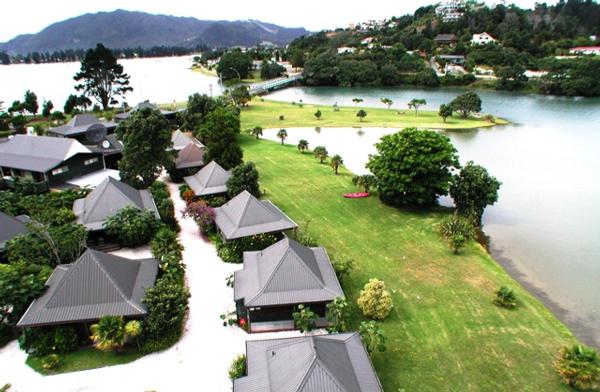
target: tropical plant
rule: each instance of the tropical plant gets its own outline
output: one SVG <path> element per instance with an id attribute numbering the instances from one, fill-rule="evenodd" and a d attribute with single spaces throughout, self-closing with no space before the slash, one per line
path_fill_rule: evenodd
<path id="1" fill-rule="evenodd" d="M 344 278 L 348 276 L 353 269 L 355 265 L 355 263 L 353 259 L 346 257 L 340 257 L 333 259 L 332 264 L 337 277 L 340 282 L 343 282 Z"/>
<path id="2" fill-rule="evenodd" d="M 493 302 L 497 305 L 501 307 L 509 308 L 513 308 L 517 306 L 517 301 L 516 296 L 513 289 L 503 286 L 495 292 L 496 296 Z"/>
<path id="3" fill-rule="evenodd" d="M 363 109 L 361 109 L 357 111 L 356 116 L 359 117 L 361 123 L 363 121 L 364 117 L 368 116 L 367 115 L 367 112 Z"/>
<path id="4" fill-rule="evenodd" d="M 356 186 L 362 188 L 365 192 L 369 192 L 371 188 L 373 188 L 377 185 L 377 181 L 376 177 L 370 174 L 365 174 L 367 175 L 354 175 L 352 178 L 352 183 Z"/>
<path id="5" fill-rule="evenodd" d="M 336 297 L 333 301 L 327 304 L 326 309 L 326 316 L 329 323 L 328 331 L 332 333 L 338 333 L 345 332 L 348 328 L 347 321 L 349 317 L 349 306 L 345 298 L 340 297 Z"/>
<path id="6" fill-rule="evenodd" d="M 242 354 L 234 358 L 230 366 L 228 371 L 229 377 L 232 380 L 245 376 L 247 371 L 247 360 L 246 355 Z"/>
<path id="7" fill-rule="evenodd" d="M 247 106 L 248 102 L 250 102 L 252 98 L 250 94 L 247 86 L 243 85 L 233 89 L 230 93 L 230 95 L 232 99 L 237 106 Z"/>
<path id="8" fill-rule="evenodd" d="M 104 227 L 108 235 L 116 237 L 117 241 L 121 246 L 133 248 L 139 246 L 147 244 L 153 237 L 160 224 L 160 222 L 153 213 L 148 210 L 141 210 L 132 206 L 126 206 L 117 213 L 105 221 Z"/>
<path id="9" fill-rule="evenodd" d="M 498 192 L 501 184 L 495 177 L 491 176 L 485 168 L 470 161 L 461 169 L 459 174 L 453 177 L 449 190 L 452 197 L 456 205 L 458 213 L 471 218 L 476 225 L 480 225 L 483 213 L 486 206 L 494 204 L 498 199 Z"/>
<path id="10" fill-rule="evenodd" d="M 472 222 L 468 219 L 457 214 L 453 214 L 445 218 L 440 225 L 440 234 L 447 240 L 449 245 L 456 255 L 459 251 L 459 250 L 465 246 L 467 242 L 475 238 L 475 230 Z"/>
<path id="11" fill-rule="evenodd" d="M 164 259 L 167 254 L 174 254 L 181 258 L 184 249 L 179 240 L 176 233 L 172 230 L 166 227 L 162 227 L 155 234 L 150 243 L 151 251 L 154 258 L 159 261 Z"/>
<path id="12" fill-rule="evenodd" d="M 381 103 L 387 106 L 388 109 L 390 109 L 393 104 L 393 100 L 392 100 L 388 98 L 384 97 L 380 99 Z"/>
<path id="13" fill-rule="evenodd" d="M 365 317 L 382 320 L 386 318 L 393 308 L 393 304 L 391 294 L 386 289 L 385 283 L 379 279 L 372 278 L 364 287 L 359 296 L 357 303 L 362 312 Z"/>
<path id="14" fill-rule="evenodd" d="M 315 313 L 307 306 L 301 304 L 297 306 L 297 311 L 293 312 L 292 315 L 294 322 L 295 327 L 301 332 L 303 333 L 312 331 L 316 325 L 316 321 L 318 317 L 316 313 Z"/>
<path id="15" fill-rule="evenodd" d="M 138 347 L 139 349 L 139 338 L 141 335 L 143 331 L 142 323 L 138 320 L 129 320 L 125 325 L 125 334 L 127 339 L 130 340 L 135 340 Z"/>
<path id="16" fill-rule="evenodd" d="M 562 347 L 559 354 L 559 357 L 555 364 L 555 368 L 564 383 L 574 388 L 582 390 L 589 390 L 596 389 L 600 381 L 600 360 L 596 351 L 593 349 L 580 344 L 569 347 Z"/>
<path id="17" fill-rule="evenodd" d="M 97 349 L 104 351 L 120 350 L 124 345 L 127 339 L 125 331 L 125 325 L 122 317 L 118 316 L 110 316 L 109 315 L 101 317 L 97 324 L 93 324 L 90 328 L 92 334 L 90 337 Z"/>
<path id="18" fill-rule="evenodd" d="M 413 108 L 415 111 L 415 115 L 418 116 L 418 108 L 424 105 L 426 105 L 426 100 L 424 99 L 412 99 L 408 104 L 408 109 Z"/>
<path id="19" fill-rule="evenodd" d="M 256 126 L 250 130 L 250 134 L 256 137 L 256 139 L 258 139 L 263 135 L 263 131 L 262 127 L 258 126 Z"/>
<path id="20" fill-rule="evenodd" d="M 308 141 L 304 139 L 300 139 L 297 146 L 298 150 L 302 153 L 304 153 L 305 150 L 308 150 L 309 145 Z"/>
<path id="21" fill-rule="evenodd" d="M 363 342 L 368 353 L 372 353 L 375 351 L 384 352 L 386 349 L 386 338 L 384 332 L 374 320 L 360 322 L 359 333 Z"/>
<path id="22" fill-rule="evenodd" d="M 338 169 L 340 165 L 343 165 L 343 158 L 339 155 L 335 154 L 331 159 L 331 160 L 330 164 L 333 169 L 334 172 L 337 176 L 338 172 Z"/>
<path id="23" fill-rule="evenodd" d="M 325 146 L 318 146 L 314 148 L 313 153 L 315 157 L 319 159 L 321 164 L 325 163 L 324 162 L 328 157 L 328 152 Z"/>
<path id="24" fill-rule="evenodd" d="M 260 197 L 259 174 L 254 163 L 249 161 L 250 162 L 243 163 L 232 169 L 231 176 L 226 182 L 228 197 L 234 197 L 243 191 L 247 191 L 256 197 Z"/>
<path id="25" fill-rule="evenodd" d="M 286 130 L 282 128 L 278 131 L 277 136 L 281 141 L 281 145 L 283 145 L 285 140 L 286 139 L 288 135 Z"/>
<path id="26" fill-rule="evenodd" d="M 318 120 L 320 120 L 322 116 L 322 112 L 318 109 L 314 114 L 315 118 Z"/>
<path id="27" fill-rule="evenodd" d="M 441 104 L 439 110 L 438 114 L 441 118 L 442 117 L 444 123 L 446 122 L 447 118 L 452 116 L 453 112 L 452 106 L 448 104 Z"/>

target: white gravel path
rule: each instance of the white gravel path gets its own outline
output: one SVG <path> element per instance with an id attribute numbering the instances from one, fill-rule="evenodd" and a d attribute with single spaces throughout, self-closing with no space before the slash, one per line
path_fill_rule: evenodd
<path id="1" fill-rule="evenodd" d="M 128 364 L 91 370 L 43 377 L 25 364 L 26 354 L 19 349 L 16 340 L 0 350 L 0 387 L 7 381 L 13 385 L 11 392 L 65 391 L 125 391 L 129 392 L 156 391 L 185 391 L 192 390 L 212 392 L 231 391 L 231 383 L 226 372 L 233 357 L 245 352 L 245 340 L 276 337 L 299 336 L 299 332 L 284 332 L 248 335 L 239 328 L 223 327 L 219 315 L 234 309 L 233 290 L 225 285 L 225 277 L 242 266 L 224 263 L 217 257 L 214 247 L 200 238 L 197 227 L 192 220 L 182 218 L 180 212 L 185 206 L 179 195 L 176 184 L 168 184 L 181 227 L 180 239 L 185 248 L 184 261 L 187 266 L 186 274 L 191 293 L 189 318 L 186 324 L 184 336 L 176 345 L 166 351 L 149 355 Z M 151 256 L 148 247 L 133 250 L 125 249 L 114 253 L 127 257 L 140 258 Z"/>

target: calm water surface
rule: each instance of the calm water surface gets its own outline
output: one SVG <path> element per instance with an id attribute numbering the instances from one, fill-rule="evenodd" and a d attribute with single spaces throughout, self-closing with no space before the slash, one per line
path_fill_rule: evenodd
<path id="1" fill-rule="evenodd" d="M 484 166 L 503 183 L 498 204 L 487 209 L 484 217 L 485 231 L 491 238 L 491 249 L 496 258 L 503 261 L 506 267 L 537 293 L 571 328 L 576 334 L 590 344 L 600 345 L 600 99 L 578 99 L 492 92 L 481 92 L 484 112 L 509 119 L 513 125 L 463 132 L 446 132 L 459 151 L 462 164 L 470 159 Z M 311 102 L 330 106 L 334 103 L 351 106 L 353 97 L 364 98 L 363 106 L 384 107 L 378 100 L 382 97 L 392 98 L 395 108 L 406 109 L 406 103 L 413 98 L 426 98 L 428 109 L 437 110 L 440 104 L 450 101 L 461 90 L 362 89 L 315 88 L 300 87 L 276 92 L 269 97 L 278 100 Z M 356 172 L 365 171 L 364 166 L 369 154 L 374 152 L 373 144 L 383 134 L 395 131 L 363 128 L 365 135 L 359 136 L 355 130 L 322 130 L 321 134 L 308 130 L 300 133 L 314 146 L 322 143 L 353 165 L 350 169 Z"/>

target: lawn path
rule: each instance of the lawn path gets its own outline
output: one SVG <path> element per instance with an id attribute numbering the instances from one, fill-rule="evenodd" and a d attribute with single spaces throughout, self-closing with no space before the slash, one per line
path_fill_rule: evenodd
<path id="1" fill-rule="evenodd" d="M 45 377 L 35 372 L 25 364 L 26 354 L 19 349 L 16 340 L 0 350 L 1 385 L 7 381 L 13 385 L 11 392 L 66 391 L 172 391 L 201 390 L 215 392 L 231 390 L 231 383 L 226 372 L 233 357 L 245 352 L 245 340 L 278 337 L 299 336 L 298 332 L 287 332 L 249 335 L 237 328 L 223 327 L 219 316 L 227 310 L 233 310 L 233 289 L 226 286 L 225 279 L 233 271 L 240 269 L 241 265 L 223 263 L 216 254 L 214 247 L 200 238 L 196 224 L 190 219 L 181 218 L 181 212 L 185 205 L 179 196 L 177 184 L 168 183 L 176 214 L 181 227 L 179 238 L 185 248 L 183 258 L 186 265 L 186 279 L 191 292 L 189 316 L 182 339 L 176 345 L 165 351 L 149 355 L 127 364 Z M 151 256 L 147 247 L 133 250 L 125 249 L 113 253 L 132 258 L 142 258 Z"/>

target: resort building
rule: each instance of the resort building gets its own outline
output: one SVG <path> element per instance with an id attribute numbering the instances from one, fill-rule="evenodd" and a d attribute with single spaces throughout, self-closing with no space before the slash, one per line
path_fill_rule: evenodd
<path id="1" fill-rule="evenodd" d="M 438 46 L 451 46 L 457 43 L 457 38 L 455 34 L 438 34 L 434 39 L 434 40 Z"/>
<path id="2" fill-rule="evenodd" d="M 267 200 L 259 200 L 247 191 L 243 191 L 224 205 L 215 209 L 215 223 L 224 240 L 231 240 L 261 234 L 270 233 L 277 234 L 288 230 L 297 228 L 297 224 L 293 221 L 271 202 Z"/>
<path id="3" fill-rule="evenodd" d="M 172 135 L 173 148 L 176 152 L 175 163 L 175 168 L 179 170 L 204 167 L 204 162 L 205 146 L 195 138 L 187 135 L 179 130 L 176 130 Z"/>
<path id="4" fill-rule="evenodd" d="M 123 121 L 130 117 L 135 111 L 148 108 L 152 110 L 156 110 L 159 108 L 153 104 L 148 101 L 144 101 L 139 103 L 130 110 L 122 113 L 116 114 L 114 117 L 115 121 L 118 123 Z M 178 111 L 175 111 L 159 109 L 161 113 L 165 118 L 171 122 L 175 122 L 177 118 Z"/>
<path id="5" fill-rule="evenodd" d="M 485 45 L 491 43 L 496 43 L 496 38 L 495 40 L 492 36 L 485 32 L 484 32 L 480 34 L 473 34 L 471 41 L 472 46 L 473 45 Z"/>
<path id="6" fill-rule="evenodd" d="M 233 392 L 301 392 L 305 391 L 332 392 L 382 392 L 383 389 L 366 350 L 358 333 L 343 333 L 339 334 L 250 341 L 246 341 L 247 375 L 234 380 Z"/>
<path id="7" fill-rule="evenodd" d="M 325 249 L 321 247 L 309 248 L 287 237 L 280 241 L 261 251 L 243 253 L 243 269 L 235 272 L 234 285 L 234 297 L 238 322 L 244 319 L 244 323 L 248 325 L 250 332 L 260 332 L 280 330 L 290 330 L 295 328 L 292 313 L 297 310 L 298 305 L 303 304 L 318 315 L 316 326 L 325 328 L 328 324 L 326 317 L 326 306 L 337 297 L 345 297 Z"/>
<path id="8" fill-rule="evenodd" d="M 12 189 L 17 181 L 30 181 L 36 192 L 43 192 L 53 188 L 64 187 L 68 181 L 94 172 L 102 171 L 105 167 L 102 153 L 93 152 L 75 139 L 40 136 L 16 135 L 4 142 L 0 143 L 0 173 L 4 185 Z"/>
<path id="9" fill-rule="evenodd" d="M 27 233 L 27 228 L 25 224 L 26 219 L 20 219 L 25 217 L 13 217 L 4 213 L 0 211 L 0 260 L 2 260 L 2 255 L 6 249 L 6 244 L 11 240 L 17 236 L 23 234 Z"/>
<path id="10" fill-rule="evenodd" d="M 206 196 L 219 195 L 227 193 L 227 182 L 231 176 L 231 171 L 227 171 L 214 161 L 212 161 L 192 176 L 185 177 L 184 180 L 194 192 L 195 196 L 201 197 L 202 196 Z"/>
<path id="11" fill-rule="evenodd" d="M 154 259 L 141 259 L 133 260 L 88 249 L 78 260 L 71 264 L 58 265 L 46 283 L 47 290 L 38 298 L 33 301 L 18 323 L 17 327 L 36 327 L 65 324 L 80 324 L 85 325 L 96 322 L 104 315 L 121 316 L 127 319 L 142 318 L 147 314 L 147 309 L 142 300 L 147 289 L 154 286 L 158 270 L 158 262 Z"/>

